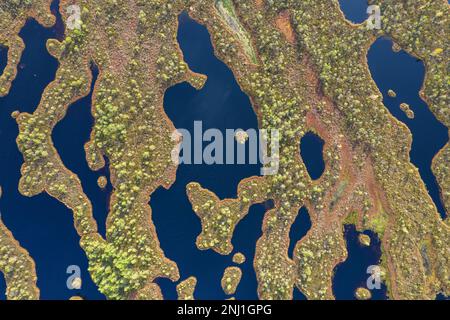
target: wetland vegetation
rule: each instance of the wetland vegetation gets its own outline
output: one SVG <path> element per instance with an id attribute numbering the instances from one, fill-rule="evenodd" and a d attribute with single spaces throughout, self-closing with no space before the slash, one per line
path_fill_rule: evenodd
<path id="1" fill-rule="evenodd" d="M 79 0 L 81 28 L 66 28 L 61 38 L 47 41 L 47 50 L 59 63 L 54 80 L 46 87 L 36 110 L 14 114 L 19 130 L 17 145 L 24 159 L 19 187 L 21 193 L 29 198 L 46 192 L 71 210 L 81 246 L 89 260 L 89 272 L 100 291 L 109 299 L 163 299 L 163 294 L 156 280 L 163 277 L 178 283 L 181 274 L 177 263 L 168 258 L 160 244 L 148 201 L 157 188 L 170 188 L 175 181 L 177 167 L 170 155 L 176 143 L 170 138 L 175 127 L 162 108 L 166 89 L 185 81 L 200 90 L 205 84 L 206 76 L 193 72 L 185 61 L 177 39 L 178 15 L 184 11 L 208 29 L 216 56 L 230 68 L 240 87 L 250 98 L 260 128 L 280 130 L 279 170 L 276 174 L 246 178 L 240 182 L 235 197 L 223 199 L 194 180 L 186 186 L 186 193 L 202 228 L 196 242 L 197 248 L 228 256 L 233 252 L 232 238 L 237 225 L 247 216 L 252 206 L 270 200 L 275 204 L 265 214 L 253 261 L 260 299 L 293 299 L 295 286 L 307 299 L 333 299 L 333 277 L 336 266 L 347 259 L 348 253 L 343 228 L 350 223 L 358 231 L 371 230 L 380 238 L 381 265 L 387 273 L 383 280 L 390 299 L 434 299 L 437 293 L 450 294 L 448 245 L 450 238 L 449 221 L 442 218 L 410 156 L 412 137 L 407 127 L 395 119 L 383 103 L 383 95 L 372 78 L 367 61 L 368 50 L 379 37 L 389 37 L 403 50 L 423 61 L 427 71 L 421 94 L 435 118 L 448 128 L 450 124 L 448 85 L 448 54 L 449 4 L 442 0 L 377 1 L 383 14 L 381 30 L 369 30 L 365 23 L 351 24 L 345 19 L 337 0 L 220 0 Z M 108 165 L 112 188 L 105 238 L 99 233 L 91 200 L 84 191 L 80 177 L 65 166 L 52 140 L 52 131 L 64 118 L 70 105 L 89 95 L 92 87 L 93 128 L 85 147 L 87 164 L 96 172 Z M 5 0 L 0 5 L 0 45 L 8 48 L 8 61 L 0 80 L 0 96 L 6 96 L 16 75 L 24 45 L 18 34 L 29 16 L 46 27 L 55 24 L 55 18 L 50 10 L 51 0 Z M 5 276 L 9 298 L 39 298 L 32 260 L 2 225 L 0 267 Z M 299 149 L 301 140 L 312 130 L 323 140 L 323 172 L 312 176 Z M 432 166 L 447 212 L 449 207 L 449 144 L 435 156 Z M 291 241 L 290 230 L 303 206 L 310 212 L 311 228 L 292 248 L 292 257 L 288 254 Z M 226 268 L 222 283 L 226 293 L 233 294 L 242 276 L 240 267 Z M 196 278 L 188 278 L 176 286 L 179 299 L 195 298 Z M 71 1 L 61 0 L 59 10 L 64 22 L 71 18 L 65 9 Z M 99 69 L 98 78 L 95 82 L 89 68 L 93 62 Z M 357 297 L 368 298 L 367 292 L 359 290 Z M 24 272 L 11 273 L 11 266 L 16 266 Z"/>

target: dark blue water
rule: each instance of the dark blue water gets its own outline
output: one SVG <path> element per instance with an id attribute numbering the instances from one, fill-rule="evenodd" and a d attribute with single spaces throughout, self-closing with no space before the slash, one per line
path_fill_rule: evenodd
<path id="1" fill-rule="evenodd" d="M 372 76 L 383 96 L 385 105 L 394 116 L 408 126 L 413 136 L 412 148 L 410 155 L 412 163 L 417 167 L 430 195 L 442 217 L 446 217 L 446 213 L 440 197 L 440 191 L 434 175 L 431 170 L 432 159 L 445 145 L 449 140 L 448 129 L 440 122 L 436 118 L 419 95 L 424 80 L 425 70 L 423 62 L 409 55 L 403 51 L 396 53 L 392 51 L 392 41 L 381 37 L 372 46 L 368 54 L 368 62 Z M 415 114 L 415 119 L 409 119 L 399 107 L 402 102 L 408 103 Z M 398 94 L 396 98 L 389 97 L 387 93 L 390 88 Z"/>
<path id="2" fill-rule="evenodd" d="M 344 14 L 346 18 L 347 19 L 356 24 L 364 22 L 367 18 L 368 17 L 367 13 L 367 9 L 368 5 L 367 0 L 339 0 L 340 7 Z"/>
<path id="3" fill-rule="evenodd" d="M 94 120 L 91 114 L 91 109 L 92 95 L 98 74 L 98 70 L 95 65 L 92 65 L 91 70 L 93 78 L 89 95 L 79 100 L 70 106 L 64 119 L 55 126 L 52 137 L 55 146 L 58 151 L 65 166 L 70 170 L 79 176 L 82 184 L 83 190 L 91 201 L 93 206 L 93 213 L 98 225 L 99 232 L 104 238 L 106 235 L 106 220 L 109 209 L 109 197 L 112 191 L 112 185 L 108 183 L 107 187 L 103 190 L 97 185 L 97 178 L 103 175 L 107 177 L 109 182 L 109 173 L 107 164 L 101 171 L 93 172 L 88 165 L 85 156 L 84 145 L 89 139 Z"/>
<path id="4" fill-rule="evenodd" d="M 429 193 L 442 217 L 446 216 L 440 197 L 438 186 L 431 170 L 431 161 L 436 154 L 448 141 L 448 129 L 435 118 L 419 95 L 424 78 L 425 70 L 423 63 L 404 52 L 396 53 L 392 51 L 392 41 L 385 39 L 378 39 L 371 48 L 368 54 L 368 62 L 372 76 L 383 95 L 385 105 L 396 118 L 406 124 L 412 133 L 413 137 L 412 149 L 410 154 L 411 160 L 418 168 L 422 178 L 426 185 Z M 354 291 L 358 286 L 364 285 L 367 278 L 366 267 L 372 264 L 376 264 L 379 258 L 378 239 L 374 249 L 364 248 L 358 245 L 357 234 L 353 227 L 346 227 L 346 237 L 348 245 L 349 259 L 337 267 L 335 277 L 333 281 L 333 290 L 337 299 L 354 299 Z M 366 19 L 366 0 L 356 1 L 343 0 L 339 2 L 347 18 L 358 24 Z M 398 105 L 403 102 L 408 103 L 415 114 L 415 119 L 411 120 L 402 112 Z M 382 290 L 372 291 L 373 299 L 384 299 L 386 295 L 384 286 Z M 398 94 L 396 98 L 389 97 L 387 93 L 390 88 Z M 374 238 L 371 234 L 373 244 Z"/>
<path id="5" fill-rule="evenodd" d="M 346 225 L 344 233 L 347 245 L 348 257 L 345 261 L 335 267 L 333 282 L 333 292 L 336 298 L 342 300 L 349 300 L 356 299 L 354 295 L 357 287 L 366 287 L 366 282 L 370 275 L 367 272 L 367 268 L 372 265 L 379 265 L 381 256 L 380 241 L 376 234 L 370 231 L 366 231 L 363 233 L 371 237 L 371 246 L 364 246 L 359 243 L 358 234 L 354 225 Z M 386 287 L 383 283 L 380 289 L 371 290 L 372 296 L 372 300 L 379 300 L 386 299 Z"/>
<path id="6" fill-rule="evenodd" d="M 179 18 L 180 24 L 178 38 L 185 60 L 193 71 L 208 75 L 208 80 L 203 89 L 198 91 L 186 83 L 179 84 L 167 90 L 164 101 L 165 112 L 174 123 L 175 127 L 189 130 L 194 140 L 193 129 L 194 121 L 202 121 L 203 131 L 212 128 L 218 128 L 225 135 L 225 129 L 258 129 L 257 118 L 251 106 L 248 96 L 242 92 L 231 71 L 225 64 L 214 56 L 213 49 L 207 29 L 189 18 L 184 12 Z M 236 197 L 238 183 L 244 178 L 260 174 L 260 164 L 250 165 L 190 165 L 185 168 L 191 172 L 191 178 L 198 182 L 204 187 L 213 191 L 221 198 Z M 203 146 L 209 144 L 204 142 Z"/>
<path id="7" fill-rule="evenodd" d="M 437 295 L 436 300 L 450 300 L 450 297 L 444 295 L 444 294 L 441 293 Z"/>
<path id="8" fill-rule="evenodd" d="M 292 260 L 293 252 L 298 241 L 302 239 L 307 233 L 311 227 L 311 222 L 308 210 L 303 206 L 299 211 L 297 216 L 294 222 L 291 227 L 290 232 L 290 243 L 288 251 L 288 255 Z"/>
<path id="9" fill-rule="evenodd" d="M 0 75 L 4 73 L 3 72 L 7 64 L 8 48 L 1 45 L 0 46 Z"/>
<path id="10" fill-rule="evenodd" d="M 306 296 L 296 287 L 294 287 L 293 296 L 293 300 L 307 300 Z"/>
<path id="11" fill-rule="evenodd" d="M 200 220 L 193 211 L 186 195 L 186 185 L 194 180 L 214 192 L 221 198 L 237 196 L 237 185 L 242 179 L 260 174 L 260 165 L 181 165 L 178 169 L 176 182 L 169 190 L 159 189 L 152 195 L 150 204 L 153 210 L 153 218 L 161 245 L 166 255 L 178 263 L 182 280 L 192 275 L 198 277 L 198 282 L 195 297 L 199 299 L 222 299 L 227 298 L 219 285 L 224 269 L 232 263 L 231 256 L 222 256 L 210 250 L 200 252 L 195 245 L 195 240 L 201 230 Z M 164 101 L 165 111 L 177 128 L 188 129 L 193 135 L 193 122 L 199 120 L 203 121 L 203 129 L 218 128 L 224 133 L 226 128 L 231 129 L 241 128 L 245 130 L 251 128 L 257 129 L 258 124 L 256 116 L 252 109 L 249 99 L 240 89 L 230 69 L 222 62 L 214 56 L 213 49 L 207 29 L 189 18 L 186 14 L 182 14 L 179 19 L 178 39 L 186 61 L 192 70 L 207 75 L 208 79 L 203 89 L 198 91 L 186 83 L 179 84 L 167 90 Z M 248 215 L 238 226 L 233 241 L 235 252 L 239 251 L 245 254 L 248 261 L 242 266 L 244 274 L 236 296 L 242 298 L 256 298 L 256 277 L 251 267 L 255 244 L 261 233 L 261 225 L 264 208 L 260 206 L 253 206 Z M 166 280 L 159 280 L 166 298 L 172 299 L 176 298 L 174 284 Z"/>
<path id="12" fill-rule="evenodd" d="M 0 100 L 0 143 L 2 150 L 0 157 L 0 183 L 3 188 L 3 195 L 0 201 L 0 206 L 3 221 L 23 247 L 27 249 L 36 262 L 38 281 L 42 299 L 67 299 L 74 295 L 81 295 L 88 299 L 98 299 L 102 298 L 92 281 L 87 271 L 87 259 L 79 244 L 79 237 L 76 233 L 73 223 L 72 213 L 61 203 L 45 194 L 30 198 L 24 197 L 18 193 L 18 183 L 20 176 L 20 169 L 23 159 L 15 142 L 18 132 L 17 124 L 9 115 L 15 110 L 32 113 L 39 103 L 43 90 L 54 78 L 58 65 L 57 61 L 48 54 L 45 47 L 46 40 L 50 38 L 61 37 L 56 28 L 46 29 L 33 20 L 29 20 L 20 34 L 26 44 L 26 48 L 22 57 L 17 77 L 8 96 Z M 81 290 L 75 291 L 67 289 L 66 284 L 67 277 L 66 270 L 69 265 L 78 265 L 81 269 L 83 285 Z M 0 282 L 0 291 L 4 292 L 5 288 Z M 54 2 L 53 9 L 58 4 Z M 61 25 L 60 18 L 57 26 Z"/>
<path id="13" fill-rule="evenodd" d="M 324 141 L 317 135 L 312 132 L 307 132 L 302 138 L 300 144 L 300 153 L 309 174 L 312 179 L 315 180 L 319 179 L 323 173 L 325 168 L 325 163 L 323 157 L 323 153 Z"/>

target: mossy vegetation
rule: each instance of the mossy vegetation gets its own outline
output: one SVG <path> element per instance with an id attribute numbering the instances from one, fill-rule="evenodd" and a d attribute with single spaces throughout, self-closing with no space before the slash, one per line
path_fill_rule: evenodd
<path id="1" fill-rule="evenodd" d="M 49 40 L 47 50 L 60 61 L 56 78 L 44 91 L 41 102 L 33 114 L 15 114 L 20 130 L 17 143 L 24 157 L 20 190 L 26 197 L 46 192 L 72 209 L 76 228 L 89 260 L 89 271 L 100 290 L 110 299 L 162 299 L 161 290 L 154 280 L 161 276 L 176 281 L 179 277 L 178 266 L 164 256 L 152 221 L 149 199 L 158 186 L 168 188 L 175 180 L 176 165 L 171 160 L 173 125 L 164 113 L 162 106 L 165 89 L 184 80 L 200 90 L 206 78 L 189 70 L 176 41 L 178 14 L 184 10 L 208 28 L 217 56 L 230 67 L 241 87 L 250 96 L 261 129 L 276 129 L 281 133 L 279 154 L 279 169 L 276 174 L 246 179 L 239 184 L 237 199 L 222 199 L 193 181 L 186 188 L 193 210 L 203 222 L 197 245 L 202 250 L 211 249 L 221 254 L 230 254 L 233 249 L 231 241 L 235 227 L 247 215 L 251 205 L 272 200 L 275 206 L 265 213 L 261 238 L 257 241 L 254 265 L 257 276 L 259 297 L 263 299 L 291 299 L 295 285 L 310 299 L 332 299 L 331 281 L 334 269 L 347 255 L 342 229 L 344 224 L 353 222 L 360 230 L 371 229 L 381 238 L 389 297 L 396 299 L 432 299 L 438 291 L 450 295 L 449 270 L 449 226 L 441 220 L 409 155 L 412 135 L 392 117 L 382 102 L 382 96 L 371 77 L 366 62 L 367 49 L 380 36 L 388 35 L 402 48 L 422 59 L 427 67 L 427 75 L 422 93 L 434 114 L 446 125 L 450 124 L 448 104 L 448 54 L 445 43 L 449 22 L 448 3 L 436 0 L 380 1 L 383 17 L 383 30 L 368 30 L 364 24 L 352 25 L 346 22 L 336 0 L 270 1 L 151 0 L 81 0 L 81 29 L 66 30 L 63 41 Z M 103 168 L 108 160 L 113 190 L 105 240 L 98 234 L 90 201 L 84 193 L 79 178 L 64 166 L 51 140 L 52 129 L 64 116 L 69 105 L 88 94 L 92 80 L 90 67 L 93 63 L 99 68 L 99 76 L 94 88 L 92 112 L 95 121 L 90 140 L 85 146 L 87 162 L 94 171 Z M 49 13 L 49 1 L 20 2 L 9 0 L 0 4 L 0 44 L 9 47 L 8 65 L 0 80 L 0 95 L 5 95 L 15 75 L 23 44 L 17 34 L 28 16 L 50 26 L 54 19 Z M 299 140 L 310 130 L 317 132 L 325 142 L 324 150 L 325 170 L 320 179 L 312 181 L 299 154 Z M 304 204 L 310 213 L 312 228 L 296 245 L 292 259 L 288 258 L 289 231 L 300 209 Z M 449 145 L 435 159 L 433 167 L 448 209 Z M 188 278 L 180 288 L 184 298 L 193 296 L 194 278 Z M 64 9 L 71 2 L 62 0 L 60 10 L 66 22 L 68 17 Z"/>
<path id="2" fill-rule="evenodd" d="M 0 3 L 0 46 L 8 48 L 8 62 L 0 77 L 0 97 L 4 96 L 8 94 L 13 80 L 15 79 L 17 72 L 17 68 L 25 46 L 19 34 L 20 31 L 29 17 L 33 18 L 43 25 L 49 27 L 55 22 L 55 17 L 51 14 L 50 9 L 51 0 L 5 0 Z"/>
<path id="3" fill-rule="evenodd" d="M 161 298 L 161 292 L 153 280 L 158 277 L 167 277 L 175 281 L 179 276 L 176 264 L 166 258 L 160 247 L 151 218 L 151 210 L 148 204 L 151 193 L 161 185 L 167 187 L 174 181 L 176 167 L 171 160 L 171 151 L 175 145 L 170 136 L 175 128 L 162 111 L 163 94 L 168 87 L 178 82 L 187 80 L 201 88 L 205 78 L 189 71 L 176 42 L 177 18 L 183 2 L 145 1 L 79 1 L 82 23 L 79 29 L 66 29 L 63 41 L 51 40 L 47 43 L 48 51 L 60 61 L 55 80 L 45 89 L 39 106 L 33 114 L 21 114 L 17 116 L 20 132 L 17 143 L 24 157 L 20 190 L 24 195 L 32 196 L 45 191 L 62 202 L 74 212 L 75 227 L 81 238 L 81 244 L 89 259 L 89 270 L 100 291 L 111 299 L 134 298 L 138 299 Z M 87 160 L 92 169 L 97 170 L 105 165 L 104 155 L 108 157 L 113 188 L 107 225 L 107 235 L 105 240 L 97 232 L 97 227 L 92 215 L 91 203 L 83 191 L 78 177 L 65 167 L 51 141 L 51 134 L 54 127 L 64 116 L 69 105 L 88 94 L 92 79 L 90 67 L 94 63 L 99 70 L 99 77 L 94 89 L 92 110 L 95 122 L 90 141 L 86 146 Z M 65 8 L 70 4 L 62 0 L 59 7 L 65 23 L 68 18 Z"/>

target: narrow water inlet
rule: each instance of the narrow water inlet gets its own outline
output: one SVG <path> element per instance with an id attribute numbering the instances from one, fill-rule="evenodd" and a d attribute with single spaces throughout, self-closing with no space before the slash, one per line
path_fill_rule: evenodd
<path id="1" fill-rule="evenodd" d="M 360 233 L 356 229 L 355 225 L 344 225 L 344 235 L 347 246 L 348 256 L 346 260 L 335 267 L 333 281 L 333 293 L 336 299 L 341 300 L 351 300 L 356 299 L 355 294 L 356 289 L 360 287 L 367 288 L 367 281 L 372 274 L 368 271 L 369 266 L 379 266 L 381 257 L 381 243 L 376 234 L 370 231 L 365 231 L 362 233 L 370 237 L 370 246 L 365 246 L 360 243 L 358 237 Z M 371 290 L 372 300 L 383 300 L 387 299 L 386 293 L 387 289 L 384 283 L 381 283 L 380 289 L 375 289 Z"/>
<path id="2" fill-rule="evenodd" d="M 292 260 L 295 247 L 298 241 L 300 241 L 307 233 L 311 227 L 311 222 L 310 218 L 309 213 L 306 207 L 302 207 L 299 211 L 295 220 L 291 227 L 290 232 L 290 243 L 288 251 L 288 255 Z"/>
<path id="3" fill-rule="evenodd" d="M 53 142 L 66 168 L 67 168 L 78 176 L 81 182 L 84 192 L 88 197 L 92 204 L 94 217 L 97 222 L 99 232 L 105 239 L 106 235 L 106 222 L 109 209 L 109 201 L 112 190 L 112 186 L 109 182 L 103 191 L 98 185 L 97 181 L 100 176 L 105 176 L 110 183 L 108 165 L 96 172 L 93 172 L 88 165 L 84 148 L 85 143 L 89 141 L 92 128 L 94 124 L 94 119 L 91 113 L 92 96 L 99 72 L 98 68 L 95 64 L 91 64 L 92 81 L 90 91 L 88 95 L 69 106 L 66 115 L 55 127 L 52 134 Z"/>
<path id="4" fill-rule="evenodd" d="M 0 301 L 5 300 L 6 300 L 6 282 L 3 273 L 0 272 Z"/>

